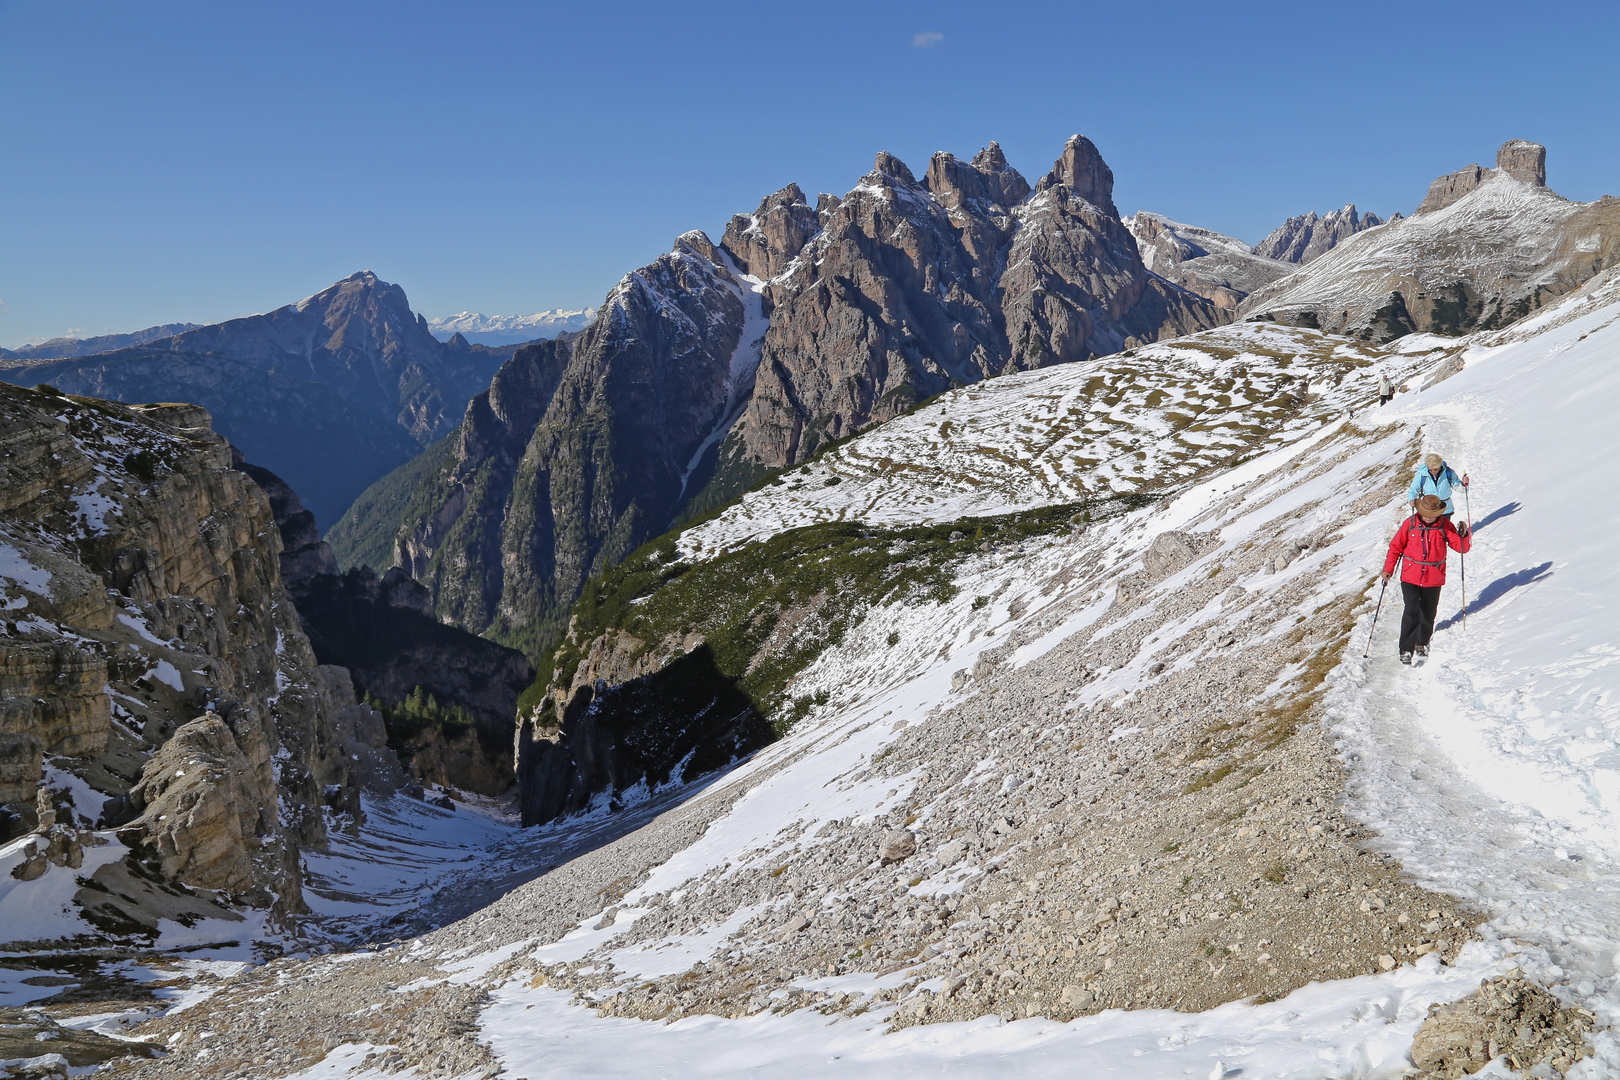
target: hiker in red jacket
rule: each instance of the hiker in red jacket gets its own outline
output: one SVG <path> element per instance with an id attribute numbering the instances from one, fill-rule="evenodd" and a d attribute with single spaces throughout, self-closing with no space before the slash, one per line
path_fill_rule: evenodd
<path id="1" fill-rule="evenodd" d="M 1417 500 L 1416 512 L 1403 523 L 1390 543 L 1382 576 L 1385 583 L 1390 580 L 1398 561 L 1405 560 L 1400 577 L 1404 604 L 1399 649 L 1401 663 L 1410 665 L 1414 655 L 1427 656 L 1446 570 L 1447 547 L 1466 553 L 1472 548 L 1469 525 L 1454 526 L 1445 513 L 1445 501 L 1429 493 Z"/>

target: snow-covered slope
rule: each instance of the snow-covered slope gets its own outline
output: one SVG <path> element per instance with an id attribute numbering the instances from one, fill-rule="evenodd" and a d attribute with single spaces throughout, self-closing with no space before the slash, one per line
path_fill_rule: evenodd
<path id="1" fill-rule="evenodd" d="M 554 337 L 561 333 L 581 331 L 594 317 L 596 308 L 564 309 L 558 308 L 520 316 L 487 316 L 479 313 L 463 312 L 450 316 L 428 319 L 429 330 L 443 342 L 458 333 L 473 344 L 504 345 Z"/>
<path id="2" fill-rule="evenodd" d="M 947 393 L 923 409 L 889 422 L 752 493 L 718 517 L 681 535 L 685 552 L 710 554 L 796 527 L 831 520 L 857 520 L 890 525 L 946 521 L 1088 499 L 1118 492 L 1162 493 L 1225 466 L 1300 438 L 1330 418 L 1374 405 L 1379 372 L 1398 385 L 1461 346 L 1454 340 L 1415 334 L 1388 349 L 1291 327 L 1243 323 L 1088 361 L 997 378 Z"/>
<path id="3" fill-rule="evenodd" d="M 1562 305 L 1468 349 L 1465 371 L 1395 411 L 1391 422 L 1424 425 L 1427 441 L 1473 474 L 1468 503 L 1479 537 L 1467 564 L 1467 622 L 1463 621 L 1461 575 L 1448 580 L 1433 660 L 1416 672 L 1351 658 L 1338 704 L 1350 749 L 1364 759 L 1353 789 L 1358 805 L 1412 874 L 1491 910 L 1498 933 L 1534 941 L 1548 951 L 1546 971 L 1613 1012 L 1620 1004 L 1613 975 L 1620 937 L 1620 580 L 1613 493 L 1620 490 L 1620 444 L 1613 421 L 1620 409 L 1620 278 L 1610 277 Z M 1376 652 L 1390 650 L 1382 622 Z"/>

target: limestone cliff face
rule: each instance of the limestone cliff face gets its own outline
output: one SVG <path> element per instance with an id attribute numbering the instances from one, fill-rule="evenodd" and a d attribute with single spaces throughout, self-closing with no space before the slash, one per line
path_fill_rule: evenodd
<path id="1" fill-rule="evenodd" d="M 280 579 L 281 544 L 266 495 L 231 464 L 231 449 L 196 406 L 129 406 L 0 386 L 0 702 L 0 797 L 10 832 L 37 825 L 35 788 L 73 772 L 108 802 L 70 808 L 79 826 L 123 827 L 120 835 L 174 881 L 289 912 L 301 909 L 297 849 L 324 841 L 329 806 L 337 823 L 358 821 L 357 733 L 352 690 L 324 683 Z M 182 792 L 150 761 L 163 754 L 205 756 L 215 781 L 190 777 Z M 194 808 L 187 830 L 142 811 L 176 798 Z M 189 722 L 207 713 L 202 729 Z"/>
<path id="2" fill-rule="evenodd" d="M 696 231 L 680 237 L 673 251 L 623 279 L 608 296 L 591 326 L 572 342 L 546 342 L 524 348 L 498 374 L 487 393 L 476 396 L 442 458 L 412 493 L 396 538 L 396 561 L 430 589 L 439 618 L 477 633 L 492 629 L 517 639 L 536 622 L 556 622 L 588 578 L 665 529 L 681 502 L 685 477 L 704 441 L 724 417 L 732 384 L 732 364 L 745 319 L 743 290 L 721 250 Z"/>
<path id="3" fill-rule="evenodd" d="M 751 701 L 715 668 L 711 651 L 697 634 L 661 642 L 649 650 L 630 634 L 615 632 L 590 641 L 588 654 L 565 685 L 556 685 L 535 710 L 520 718 L 513 750 L 523 824 L 540 824 L 588 806 L 595 797 L 615 799 L 636 786 L 652 788 L 709 773 L 768 743 L 773 737 L 770 726 Z"/>
<path id="4" fill-rule="evenodd" d="M 405 770 L 416 780 L 499 796 L 513 784 L 511 736 L 519 696 L 530 684 L 535 672 L 522 653 L 435 620 L 429 591 L 397 566 L 380 575 L 364 565 L 339 574 L 331 548 L 314 530 L 312 517 L 289 486 L 271 471 L 241 461 L 238 454 L 234 464 L 268 495 L 282 542 L 280 564 L 283 580 L 322 672 L 341 672 L 346 700 L 358 693 L 383 704 L 374 725 L 384 744 L 394 747 Z M 456 708 L 470 723 L 446 725 L 385 714 L 405 702 L 415 691 L 429 696 L 439 706 Z"/>
<path id="5" fill-rule="evenodd" d="M 821 195 L 814 209 L 791 183 L 731 220 L 718 247 L 700 232 L 683 235 L 671 253 L 621 281 L 577 340 L 525 347 L 469 406 L 459 432 L 422 465 L 391 528 L 397 563 L 430 589 L 440 619 L 529 648 L 555 638 L 584 581 L 685 517 L 728 500 L 769 471 L 803 461 L 827 443 L 892 418 L 938 392 L 1008 372 L 1081 359 L 1221 323 L 1228 315 L 1219 306 L 1148 271 L 1113 202 L 1111 171 L 1091 141 L 1076 135 L 1034 191 L 993 142 L 968 161 L 937 153 L 921 180 L 896 156 L 879 153 L 872 171 L 844 196 Z M 344 533 L 376 532 L 345 520 Z"/>

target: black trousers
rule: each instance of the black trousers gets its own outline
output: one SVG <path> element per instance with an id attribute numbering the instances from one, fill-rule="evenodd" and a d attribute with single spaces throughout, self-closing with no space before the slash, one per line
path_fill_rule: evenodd
<path id="1" fill-rule="evenodd" d="M 1404 604 L 1404 611 L 1401 624 L 1399 651 L 1403 653 L 1413 652 L 1416 647 L 1428 645 L 1433 632 L 1442 586 L 1423 587 L 1405 581 L 1401 583 Z"/>

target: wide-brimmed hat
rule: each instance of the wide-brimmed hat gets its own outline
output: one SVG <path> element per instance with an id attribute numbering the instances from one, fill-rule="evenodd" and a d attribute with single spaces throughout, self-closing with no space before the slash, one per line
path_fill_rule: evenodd
<path id="1" fill-rule="evenodd" d="M 1421 497 L 1417 503 L 1417 511 L 1420 515 L 1431 516 L 1438 516 L 1443 514 L 1445 510 L 1445 502 L 1433 494 L 1428 494 Z"/>

